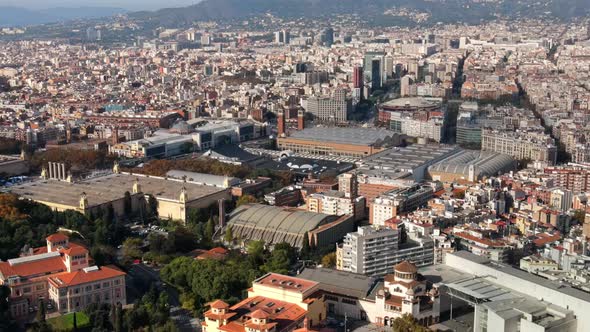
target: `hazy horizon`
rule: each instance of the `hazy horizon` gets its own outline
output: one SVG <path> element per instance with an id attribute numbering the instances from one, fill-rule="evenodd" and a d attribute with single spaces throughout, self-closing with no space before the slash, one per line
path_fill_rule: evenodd
<path id="1" fill-rule="evenodd" d="M 0 0 L 0 6 L 8 6 L 35 10 L 59 7 L 70 7 L 75 8 L 92 6 L 90 7 L 112 7 L 121 8 L 134 11 L 147 10 L 155 10 L 170 7 L 180 7 L 194 4 L 199 2 L 202 0 L 168 0 L 164 1 L 158 0 L 47 0 Z"/>

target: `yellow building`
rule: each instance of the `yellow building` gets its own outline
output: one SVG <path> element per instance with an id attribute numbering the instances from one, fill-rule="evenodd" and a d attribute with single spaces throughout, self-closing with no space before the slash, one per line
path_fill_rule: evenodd
<path id="1" fill-rule="evenodd" d="M 132 211 L 140 213 L 146 210 L 149 197 L 155 198 L 159 217 L 163 219 L 186 221 L 187 211 L 192 208 L 203 208 L 215 203 L 220 199 L 230 199 L 230 190 L 213 186 L 209 186 L 176 179 L 115 172 L 77 181 L 54 179 L 41 179 L 37 181 L 25 183 L 11 187 L 11 191 L 20 196 L 46 205 L 58 211 L 73 210 L 86 214 L 97 213 L 110 205 L 115 215 L 120 216 L 125 213 L 125 201 L 126 191 L 130 194 Z"/>
<path id="2" fill-rule="evenodd" d="M 248 291 L 248 298 L 231 307 L 224 302 L 219 300 L 209 303 L 210 309 L 204 314 L 205 319 L 202 323 L 203 332 L 290 332 L 303 327 L 306 320 L 308 326 L 317 325 L 326 318 L 326 312 L 323 295 L 317 282 L 302 279 L 273 273 L 269 273 L 253 282 L 253 286 Z"/>

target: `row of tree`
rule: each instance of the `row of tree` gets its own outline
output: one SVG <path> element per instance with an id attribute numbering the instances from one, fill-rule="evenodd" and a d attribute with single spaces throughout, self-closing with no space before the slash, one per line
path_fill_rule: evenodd
<path id="1" fill-rule="evenodd" d="M 181 300 L 183 307 L 197 313 L 201 313 L 204 309 L 205 304 L 217 299 L 221 299 L 229 303 L 236 303 L 245 296 L 244 290 L 249 287 L 254 279 L 268 272 L 273 272 L 286 274 L 297 257 L 296 249 L 285 243 L 277 245 L 272 252 L 267 251 L 263 242 L 255 241 L 249 244 L 247 257 L 236 251 L 231 251 L 227 258 L 222 261 L 212 260 L 196 260 L 190 257 L 180 257 L 175 259 L 163 268 L 160 273 L 163 280 L 177 288 L 181 294 Z"/>

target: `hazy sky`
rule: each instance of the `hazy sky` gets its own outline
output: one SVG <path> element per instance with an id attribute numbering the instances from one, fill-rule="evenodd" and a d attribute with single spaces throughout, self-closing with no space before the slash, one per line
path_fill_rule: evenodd
<path id="1" fill-rule="evenodd" d="M 33 9 L 40 9 L 56 7 L 74 7 L 93 6 L 116 7 L 132 10 L 152 10 L 167 7 L 177 7 L 189 5 L 199 2 L 201 0 L 0 0 L 0 6 L 8 6 L 21 7 Z"/>

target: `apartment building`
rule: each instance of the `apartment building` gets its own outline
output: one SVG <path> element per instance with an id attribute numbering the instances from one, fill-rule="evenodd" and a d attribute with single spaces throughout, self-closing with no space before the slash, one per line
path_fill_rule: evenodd
<path id="1" fill-rule="evenodd" d="M 93 303 L 126 304 L 125 273 L 114 267 L 105 266 L 101 267 L 89 265 L 92 260 L 87 249 L 81 245 L 69 241 L 68 237 L 60 233 L 51 235 L 46 238 L 47 246 L 31 249 L 18 258 L 10 259 L 5 262 L 0 262 L 0 285 L 7 285 L 11 291 L 9 299 L 11 314 L 17 318 L 25 316 L 36 310 L 39 301 L 46 301 L 47 307 L 62 313 L 78 311 Z"/>
<path id="2" fill-rule="evenodd" d="M 426 205 L 428 201 L 433 197 L 434 193 L 433 189 L 429 186 L 414 185 L 410 187 L 394 189 L 378 196 L 369 206 L 369 220 L 372 225 L 382 226 L 385 225 L 385 221 L 401 214 L 413 211 L 422 206 Z"/>
<path id="3" fill-rule="evenodd" d="M 542 133 L 540 138 L 538 134 L 509 131 L 500 131 L 488 129 L 482 129 L 482 142 L 481 149 L 484 151 L 491 151 L 506 154 L 520 160 L 543 161 L 551 165 L 555 164 L 557 159 L 557 148 L 552 139 Z"/>
<path id="4" fill-rule="evenodd" d="M 412 262 L 418 266 L 424 266 L 434 264 L 434 241 L 429 237 L 421 237 L 411 233 L 407 241 L 402 244 L 401 234 L 401 230 L 380 227 L 368 226 L 358 227 L 357 232 L 349 233 L 345 236 L 342 244 L 337 245 L 337 269 L 345 271 L 374 276 L 381 276 L 392 272 L 392 267 L 397 264 L 405 260 Z"/>
<path id="5" fill-rule="evenodd" d="M 544 169 L 544 173 L 550 177 L 553 181 L 554 186 L 567 189 L 572 191 L 575 193 L 586 192 L 590 191 L 590 168 L 583 166 L 561 166 L 557 167 L 549 167 Z"/>
<path id="6" fill-rule="evenodd" d="M 307 210 L 311 212 L 321 213 L 331 215 L 354 215 L 356 221 L 365 217 L 365 201 L 364 197 L 358 197 L 354 198 L 346 197 L 345 193 L 337 191 L 326 191 L 328 192 L 315 193 L 306 197 L 306 202 Z"/>
<path id="7" fill-rule="evenodd" d="M 347 99 L 346 90 L 339 89 L 334 92 L 334 97 L 320 97 L 314 96 L 307 99 L 303 104 L 305 110 L 321 120 L 326 120 L 342 122 L 347 121 L 349 116 L 352 111 L 352 99 L 348 98 Z"/>

